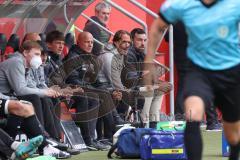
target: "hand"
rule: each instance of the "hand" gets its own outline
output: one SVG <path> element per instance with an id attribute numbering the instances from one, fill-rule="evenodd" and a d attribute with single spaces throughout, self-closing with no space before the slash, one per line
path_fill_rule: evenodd
<path id="1" fill-rule="evenodd" d="M 60 96 L 62 96 L 62 94 L 61 93 L 50 88 L 45 90 L 45 95 L 49 97 L 56 98 Z"/>
<path id="2" fill-rule="evenodd" d="M 56 85 L 54 85 L 49 88 L 57 92 L 61 92 L 61 90 L 60 86 Z"/>
<path id="3" fill-rule="evenodd" d="M 84 89 L 78 86 L 74 88 L 72 88 L 73 94 L 80 94 L 84 93 Z"/>
<path id="4" fill-rule="evenodd" d="M 74 95 L 83 93 L 84 91 L 81 87 L 77 86 L 79 87 L 74 87 L 68 86 L 68 87 L 61 89 L 61 94 L 62 92 L 63 96 L 69 97 Z"/>
<path id="5" fill-rule="evenodd" d="M 63 88 L 59 91 L 61 92 L 63 96 L 67 97 L 71 97 L 73 95 L 73 91 L 71 87 L 67 86 L 69 87 Z"/>
<path id="6" fill-rule="evenodd" d="M 118 101 L 122 100 L 122 92 L 121 92 L 117 90 L 115 90 L 114 92 L 113 90 L 112 96 L 114 100 L 118 100 Z"/>
<path id="7" fill-rule="evenodd" d="M 158 89 L 157 90 L 161 91 L 165 93 L 166 93 L 170 92 L 172 88 L 172 84 L 169 82 L 163 81 L 158 84 Z"/>

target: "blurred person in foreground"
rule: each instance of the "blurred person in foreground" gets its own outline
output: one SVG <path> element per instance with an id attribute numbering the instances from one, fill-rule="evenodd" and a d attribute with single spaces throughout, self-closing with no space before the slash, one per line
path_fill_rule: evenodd
<path id="1" fill-rule="evenodd" d="M 187 154 L 189 160 L 200 160 L 202 157 L 202 149 L 203 149 L 200 126 L 204 111 L 207 101 L 214 101 L 222 112 L 223 116 L 223 123 L 224 133 L 230 145 L 230 160 L 238 160 L 239 156 L 240 144 L 240 101 L 239 97 L 240 91 L 240 56 L 238 32 L 238 23 L 240 19 L 240 13 L 239 9 L 240 1 L 230 0 L 202 0 L 198 1 L 186 0 L 167 0 L 162 6 L 160 10 L 159 17 L 154 21 L 150 30 L 147 48 L 147 56 L 144 62 L 152 62 L 159 41 L 168 24 L 175 23 L 178 21 L 182 21 L 186 29 L 188 36 L 188 42 L 187 55 L 190 60 L 191 70 L 187 72 L 185 81 L 184 96 L 185 115 L 187 122 L 185 133 L 185 143 Z M 151 72 L 152 76 L 146 77 L 145 82 L 147 83 L 154 78 L 154 67 L 148 68 Z M 225 12 L 221 11 L 224 7 Z"/>

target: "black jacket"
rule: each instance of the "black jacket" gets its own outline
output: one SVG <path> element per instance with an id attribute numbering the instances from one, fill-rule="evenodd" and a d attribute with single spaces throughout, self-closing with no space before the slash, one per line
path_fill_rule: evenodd
<path id="1" fill-rule="evenodd" d="M 91 21 L 87 21 L 84 28 L 84 31 L 87 31 L 91 33 L 95 39 L 96 39 L 105 44 L 107 44 L 109 42 L 111 35 L 102 29 L 92 22 Z M 101 45 L 95 42 L 94 41 L 93 49 L 92 53 L 95 55 L 99 55 L 102 50 L 103 49 Z M 90 18 L 92 19 L 103 26 L 104 27 L 106 27 L 106 25 L 100 22 L 101 21 L 97 18 L 99 17 L 94 16 Z"/>
<path id="2" fill-rule="evenodd" d="M 66 77 L 65 73 L 61 56 L 57 54 L 50 51 L 48 51 L 48 59 L 47 63 L 44 66 L 44 72 L 46 77 L 45 80 L 48 86 L 56 85 L 63 86 L 65 83 L 65 77 Z"/>
<path id="3" fill-rule="evenodd" d="M 97 77 L 98 72 L 100 67 L 95 55 L 90 54 L 85 52 L 79 47 L 80 46 L 74 45 L 70 50 L 68 55 L 64 58 L 64 69 L 67 76 L 66 81 L 66 83 L 76 85 L 80 85 L 82 86 L 95 84 Z"/>
<path id="4" fill-rule="evenodd" d="M 129 48 L 128 52 L 127 57 L 125 60 L 125 66 L 126 66 L 123 70 L 121 76 L 122 82 L 124 82 L 124 85 L 129 88 L 133 88 L 139 85 L 139 80 L 140 80 L 142 76 L 143 64 L 145 55 L 142 53 L 138 52 L 133 46 Z"/>

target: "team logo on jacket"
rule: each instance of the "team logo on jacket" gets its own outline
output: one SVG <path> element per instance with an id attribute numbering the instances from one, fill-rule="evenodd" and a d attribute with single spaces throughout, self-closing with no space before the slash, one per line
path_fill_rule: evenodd
<path id="1" fill-rule="evenodd" d="M 217 29 L 217 33 L 218 37 L 222 38 L 226 38 L 228 36 L 229 30 L 228 26 L 221 26 Z"/>
<path id="2" fill-rule="evenodd" d="M 171 8 L 172 2 L 171 1 L 167 1 L 162 5 L 161 9 L 163 12 L 166 11 L 170 6 Z"/>

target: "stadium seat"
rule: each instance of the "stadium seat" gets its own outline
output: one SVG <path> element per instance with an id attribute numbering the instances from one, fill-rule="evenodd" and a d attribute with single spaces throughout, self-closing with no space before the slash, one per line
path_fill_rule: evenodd
<path id="1" fill-rule="evenodd" d="M 7 43 L 7 44 L 4 55 L 5 55 L 5 58 L 8 58 L 9 55 L 19 50 L 20 39 L 18 35 L 16 34 L 12 34 L 9 39 Z"/>
<path id="2" fill-rule="evenodd" d="M 5 34 L 1 33 L 0 34 L 0 52 L 1 60 L 0 61 L 3 61 L 3 57 L 4 59 L 3 54 L 4 54 L 7 42 L 7 39 Z"/>
<path id="3" fill-rule="evenodd" d="M 71 33 L 67 33 L 65 37 L 65 45 L 62 53 L 64 58 L 68 53 L 68 52 L 72 45 L 74 45 L 74 41 L 75 43 L 74 38 L 75 38 L 73 34 Z"/>
<path id="4" fill-rule="evenodd" d="M 45 42 L 46 40 L 46 34 L 44 33 L 40 33 L 39 36 L 41 37 L 41 41 Z"/>

